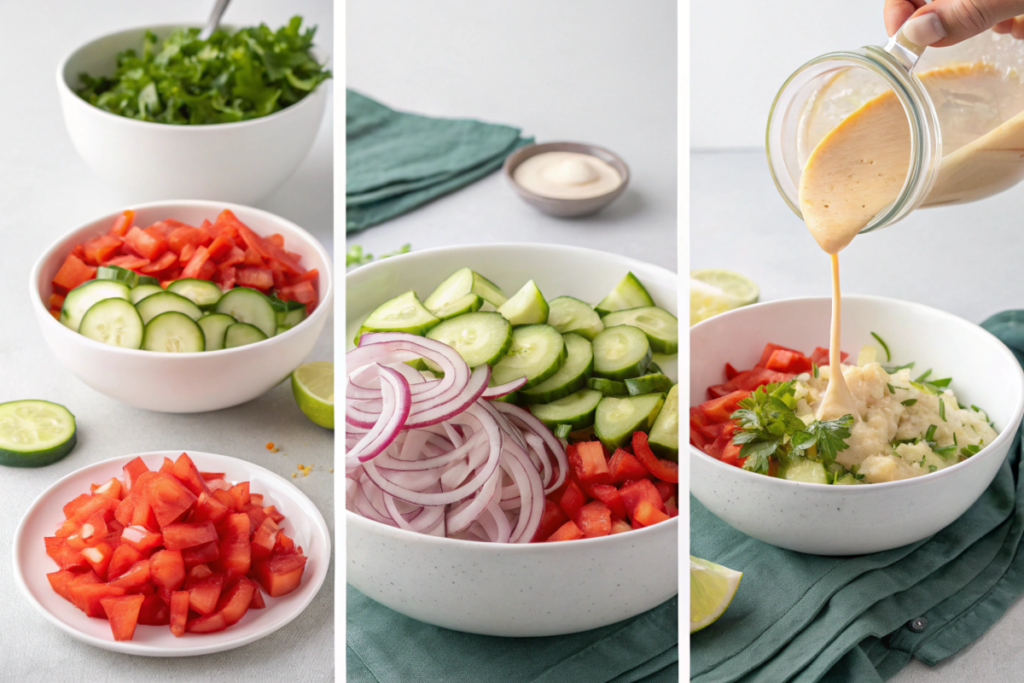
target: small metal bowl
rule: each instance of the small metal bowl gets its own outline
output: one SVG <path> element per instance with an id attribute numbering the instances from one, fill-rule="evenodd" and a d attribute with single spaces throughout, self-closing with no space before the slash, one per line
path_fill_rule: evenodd
<path id="1" fill-rule="evenodd" d="M 503 166 L 504 175 L 522 199 L 542 212 L 559 217 L 574 217 L 596 213 L 608 205 L 624 192 L 628 184 L 630 176 L 629 168 L 621 158 L 606 149 L 588 144 L 568 142 L 553 142 L 528 145 L 520 148 L 507 157 Z M 547 152 L 573 152 L 589 155 L 604 161 L 613 167 L 621 178 L 621 184 L 615 189 L 607 193 L 592 197 L 577 199 L 552 198 L 540 195 L 523 188 L 514 179 L 513 174 L 518 165 L 532 156 Z"/>

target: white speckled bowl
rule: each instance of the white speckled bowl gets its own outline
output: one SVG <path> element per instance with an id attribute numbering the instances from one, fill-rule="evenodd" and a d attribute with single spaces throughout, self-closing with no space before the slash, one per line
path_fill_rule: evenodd
<path id="1" fill-rule="evenodd" d="M 908 480 L 860 486 L 834 486 L 796 482 L 755 474 L 721 462 L 690 446 L 691 493 L 707 508 L 736 529 L 765 542 L 788 549 L 819 555 L 852 555 L 876 552 L 912 543 L 931 536 L 957 519 L 975 502 L 991 482 L 1007 454 L 1024 412 L 1024 373 L 1009 349 L 991 334 L 976 325 L 951 314 L 917 304 L 879 297 L 843 296 L 842 348 L 854 355 L 863 344 L 876 344 L 869 334 L 875 331 L 887 342 L 896 363 L 916 361 L 918 369 L 934 368 L 938 376 L 954 378 L 951 386 L 963 404 L 976 404 L 987 410 L 1000 436 L 972 458 L 935 473 Z M 754 366 L 767 341 L 808 352 L 816 346 L 828 347 L 831 299 L 820 297 L 791 299 L 746 307 L 712 318 L 691 328 L 690 405 L 706 401 L 706 387 L 723 382 L 726 361 L 739 368 Z"/>
<path id="2" fill-rule="evenodd" d="M 527 637 L 556 635 L 593 629 L 634 616 L 665 602 L 678 592 L 678 517 L 654 526 L 608 537 L 545 544 L 490 544 L 426 536 L 383 525 L 347 511 L 347 582 L 380 603 L 413 618 L 450 629 L 495 636 Z M 380 303 L 412 288 L 425 298 L 442 279 L 462 266 L 479 271 L 508 292 L 516 290 L 532 277 L 547 298 L 569 294 L 587 301 L 598 301 L 630 270 L 643 282 L 658 305 L 676 311 L 677 275 L 659 267 L 607 253 L 568 246 L 533 244 L 490 244 L 429 250 L 383 260 L 357 269 L 347 275 L 347 329 L 352 330 Z M 675 377 L 675 364 L 658 361 L 668 374 Z"/>

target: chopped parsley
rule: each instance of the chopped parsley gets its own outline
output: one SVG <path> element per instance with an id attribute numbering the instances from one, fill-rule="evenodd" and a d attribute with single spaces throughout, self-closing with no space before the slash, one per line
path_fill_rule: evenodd
<path id="1" fill-rule="evenodd" d="M 917 403 L 918 399 L 912 399 L 914 398 L 910 399 L 907 399 L 901 402 L 901 404 L 908 407 L 912 406 Z"/>
<path id="2" fill-rule="evenodd" d="M 914 361 L 904 365 L 892 367 L 883 366 L 883 369 L 889 374 L 894 374 L 904 369 L 913 369 L 915 365 Z"/>
<path id="3" fill-rule="evenodd" d="M 885 352 L 886 356 L 886 362 L 891 362 L 891 356 L 889 348 L 886 343 L 879 335 L 874 332 L 869 333 L 877 340 L 882 347 Z"/>

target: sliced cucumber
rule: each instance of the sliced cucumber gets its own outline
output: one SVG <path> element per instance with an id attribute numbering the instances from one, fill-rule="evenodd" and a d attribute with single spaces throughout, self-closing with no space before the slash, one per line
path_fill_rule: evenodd
<path id="1" fill-rule="evenodd" d="M 655 306 L 645 306 L 636 308 L 617 311 L 604 316 L 602 320 L 605 326 L 629 325 L 638 328 L 645 333 L 654 352 L 672 355 L 678 352 L 679 323 L 677 318 L 663 309 Z"/>
<path id="2" fill-rule="evenodd" d="M 547 403 L 560 399 L 585 387 L 593 369 L 593 354 L 590 342 L 578 334 L 562 334 L 567 353 L 566 361 L 556 373 L 543 382 L 531 388 L 520 391 L 523 401 L 528 404 Z"/>
<path id="3" fill-rule="evenodd" d="M 468 268 L 462 268 L 455 272 L 440 284 L 431 294 L 424 303 L 427 309 L 434 312 L 438 311 L 467 294 L 476 294 L 495 307 L 499 307 L 507 301 L 500 288 L 492 282 Z"/>
<path id="4" fill-rule="evenodd" d="M 562 296 L 549 301 L 549 313 L 547 323 L 562 333 L 575 332 L 591 340 L 606 327 L 597 313 L 589 304 L 572 297 Z"/>
<path id="5" fill-rule="evenodd" d="M 630 396 L 627 385 L 623 382 L 596 377 L 591 377 L 587 383 L 588 388 L 600 391 L 606 396 L 619 397 Z"/>
<path id="6" fill-rule="evenodd" d="M 789 480 L 807 483 L 824 484 L 828 484 L 828 477 L 826 472 L 822 463 L 804 458 L 798 458 L 786 466 L 782 474 L 783 478 Z"/>
<path id="7" fill-rule="evenodd" d="M 654 422 L 664 402 L 664 396 L 660 394 L 646 394 L 646 395 L 620 398 L 604 397 L 598 406 L 595 419 L 595 432 L 600 441 L 611 451 L 627 443 L 635 431 L 648 431 Z"/>
<path id="8" fill-rule="evenodd" d="M 77 439 L 76 421 L 73 415 L 63 406 L 43 400 L 20 400 L 0 404 L 0 465 L 12 467 L 38 467 L 48 465 L 66 456 L 75 446 Z"/>
<path id="9" fill-rule="evenodd" d="M 205 338 L 202 330 L 196 321 L 188 315 L 182 312 L 174 310 L 168 310 L 155 316 L 146 324 L 143 337 L 142 348 L 150 351 L 172 353 L 179 353 L 200 352 L 205 350 Z"/>
<path id="10" fill-rule="evenodd" d="M 205 311 L 213 311 L 223 294 L 219 287 L 213 283 L 205 280 L 190 278 L 173 281 L 166 290 L 180 295 L 190 300 Z"/>
<path id="11" fill-rule="evenodd" d="M 654 301 L 641 283 L 632 273 L 628 272 L 613 289 L 595 308 L 596 312 L 603 317 L 612 312 L 646 306 L 654 306 Z"/>
<path id="12" fill-rule="evenodd" d="M 673 382 L 663 374 L 646 374 L 639 377 L 633 378 L 627 378 L 624 382 L 627 388 L 629 395 L 633 396 L 651 393 L 664 393 L 669 391 L 673 386 Z"/>
<path id="13" fill-rule="evenodd" d="M 664 403 L 651 429 L 649 436 L 649 446 L 656 454 L 663 458 L 678 461 L 679 417 L 679 385 L 675 384 L 669 391 Z"/>
<path id="14" fill-rule="evenodd" d="M 259 328 L 251 324 L 238 322 L 231 325 L 226 329 L 224 340 L 224 348 L 228 349 L 255 343 L 268 339 L 268 336 Z"/>
<path id="15" fill-rule="evenodd" d="M 134 288 L 142 284 L 153 285 L 159 285 L 159 280 L 153 277 L 139 274 L 134 271 L 118 266 L 101 266 L 97 268 L 96 279 L 105 280 L 112 280 L 121 282 L 132 288 Z"/>
<path id="16" fill-rule="evenodd" d="M 78 331 L 83 317 L 90 308 L 99 301 L 112 298 L 128 300 L 130 290 L 128 286 L 122 282 L 111 280 L 90 280 L 75 288 L 66 296 L 60 315 L 60 322 L 74 331 Z"/>
<path id="17" fill-rule="evenodd" d="M 646 335 L 636 327 L 621 325 L 607 328 L 596 336 L 593 342 L 595 374 L 602 377 L 619 380 L 640 376 L 651 360 L 651 350 Z"/>
<path id="18" fill-rule="evenodd" d="M 647 365 L 644 371 L 644 374 L 664 374 L 663 370 L 660 367 L 657 363 L 652 360 Z"/>
<path id="19" fill-rule="evenodd" d="M 214 313 L 202 317 L 197 321 L 204 334 L 206 351 L 220 350 L 225 348 L 225 335 L 226 331 L 229 327 L 237 322 L 232 316 L 220 313 Z"/>
<path id="20" fill-rule="evenodd" d="M 482 306 L 484 302 L 483 298 L 475 294 L 470 293 L 456 299 L 445 306 L 433 312 L 437 318 L 443 321 L 452 318 L 468 313 L 478 311 Z"/>
<path id="21" fill-rule="evenodd" d="M 497 312 L 470 312 L 441 322 L 427 332 L 426 337 L 442 342 L 455 349 L 471 367 L 486 364 L 493 365 L 503 358 L 512 345 L 513 331 L 510 323 Z"/>
<path id="22" fill-rule="evenodd" d="M 600 392 L 588 389 L 583 389 L 570 395 L 550 403 L 531 406 L 531 413 L 546 425 L 552 428 L 558 425 L 570 425 L 570 431 L 584 428 L 594 424 L 596 411 L 603 398 Z"/>
<path id="23" fill-rule="evenodd" d="M 530 280 L 512 297 L 497 309 L 513 326 L 547 323 L 549 310 L 548 304 L 534 281 Z"/>
<path id="24" fill-rule="evenodd" d="M 188 299 L 172 292 L 165 291 L 148 296 L 135 305 L 141 316 L 143 323 L 147 325 L 154 318 L 164 313 L 173 311 L 187 315 L 194 321 L 202 317 L 202 312 L 197 305 Z"/>
<path id="25" fill-rule="evenodd" d="M 90 308 L 82 319 L 79 329 L 80 334 L 96 341 L 121 348 L 140 349 L 142 341 L 144 326 L 140 315 L 135 307 L 127 300 L 115 298 L 99 301 Z"/>
<path id="26" fill-rule="evenodd" d="M 556 437 L 564 439 L 567 438 L 572 431 L 571 425 L 567 424 L 559 424 L 554 427 L 553 432 Z"/>
<path id="27" fill-rule="evenodd" d="M 422 304 L 414 291 L 409 291 L 378 306 L 362 324 L 358 331 L 354 341 L 357 345 L 362 334 L 368 332 L 401 332 L 422 335 L 439 323 L 439 319 L 435 316 Z"/>
<path id="28" fill-rule="evenodd" d="M 525 376 L 528 380 L 524 389 L 538 385 L 556 373 L 563 363 L 567 355 L 563 338 L 553 327 L 545 324 L 538 324 L 514 328 L 512 345 L 502 360 L 493 367 L 492 376 L 496 384 L 503 384 Z"/>
<path id="29" fill-rule="evenodd" d="M 258 328 L 268 337 L 276 335 L 277 323 L 276 314 L 268 298 L 257 290 L 243 287 L 236 287 L 223 295 L 216 305 L 216 312 L 231 315 L 236 321 L 253 325 Z"/>
<path id="30" fill-rule="evenodd" d="M 129 300 L 133 305 L 137 305 L 140 301 L 149 296 L 163 292 L 165 290 L 157 284 L 140 284 L 130 290 L 129 296 Z"/>
<path id="31" fill-rule="evenodd" d="M 276 330 L 276 334 L 280 334 L 295 327 L 307 317 L 307 306 L 299 301 L 283 300 L 272 295 L 267 297 L 275 313 L 277 325 Z"/>

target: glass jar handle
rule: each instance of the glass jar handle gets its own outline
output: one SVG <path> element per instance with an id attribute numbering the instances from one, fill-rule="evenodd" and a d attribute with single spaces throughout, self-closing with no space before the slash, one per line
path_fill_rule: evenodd
<path id="1" fill-rule="evenodd" d="M 902 66 L 908 71 L 912 71 L 921 56 L 926 48 L 918 45 L 910 41 L 904 34 L 902 26 L 890 39 L 883 51 L 889 54 Z"/>

